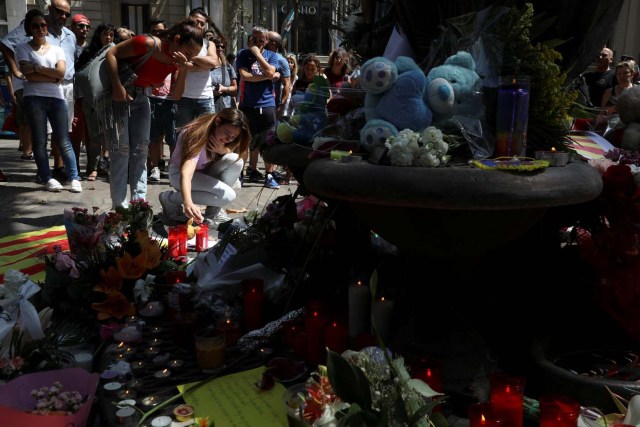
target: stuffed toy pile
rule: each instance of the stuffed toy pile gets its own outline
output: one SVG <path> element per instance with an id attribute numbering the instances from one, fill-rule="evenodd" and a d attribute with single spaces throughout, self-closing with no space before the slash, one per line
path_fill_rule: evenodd
<path id="1" fill-rule="evenodd" d="M 444 64 L 432 69 L 426 76 L 412 58 L 399 56 L 395 62 L 382 57 L 376 57 L 365 62 L 361 68 L 360 83 L 366 92 L 365 105 L 366 124 L 362 129 L 360 135 L 360 145 L 370 153 L 375 147 L 384 146 L 387 138 L 398 135 L 399 130 L 408 129 L 419 132 L 433 124 L 437 126 L 455 118 L 458 123 L 463 122 L 466 129 L 470 126 L 477 127 L 476 123 L 484 114 L 483 101 L 480 95 L 482 84 L 480 76 L 476 73 L 474 60 L 468 52 L 461 51 L 446 60 Z"/>

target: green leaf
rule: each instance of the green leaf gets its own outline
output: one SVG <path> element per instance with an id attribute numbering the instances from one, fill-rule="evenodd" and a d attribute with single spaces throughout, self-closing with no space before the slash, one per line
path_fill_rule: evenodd
<path id="1" fill-rule="evenodd" d="M 448 423 L 446 419 L 442 413 L 440 412 L 436 412 L 431 415 L 430 420 L 434 427 L 448 427 Z"/>
<path id="2" fill-rule="evenodd" d="M 442 393 L 439 393 L 433 390 L 428 384 L 421 380 L 417 379 L 408 379 L 407 384 L 410 388 L 418 393 L 423 396 L 429 398 L 436 396 L 442 395 Z"/>
<path id="3" fill-rule="evenodd" d="M 328 350 L 328 354 L 327 367 L 329 380 L 333 389 L 342 400 L 349 403 L 355 403 L 366 410 L 371 409 L 371 386 L 368 380 L 360 368 L 351 364 L 336 352 Z"/>
<path id="4" fill-rule="evenodd" d="M 292 416 L 289 414 L 287 414 L 287 418 L 288 424 L 289 427 L 307 427 L 310 425 L 304 421 Z"/>
<path id="5" fill-rule="evenodd" d="M 376 270 L 374 270 L 370 278 L 369 284 L 370 290 L 372 297 L 374 300 L 377 294 L 378 276 L 377 268 Z"/>

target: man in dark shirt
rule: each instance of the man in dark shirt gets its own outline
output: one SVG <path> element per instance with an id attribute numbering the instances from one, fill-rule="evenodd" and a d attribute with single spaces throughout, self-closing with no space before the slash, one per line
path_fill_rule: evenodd
<path id="1" fill-rule="evenodd" d="M 584 73 L 583 76 L 588 89 L 589 95 L 588 105 L 597 108 L 601 107 L 601 101 L 605 90 L 615 84 L 616 84 L 615 73 L 611 68 L 611 65 L 613 61 L 613 53 L 611 49 L 604 47 L 599 54 L 594 71 Z"/>

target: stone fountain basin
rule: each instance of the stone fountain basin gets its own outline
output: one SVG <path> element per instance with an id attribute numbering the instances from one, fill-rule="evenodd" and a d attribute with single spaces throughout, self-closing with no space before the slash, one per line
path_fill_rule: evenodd
<path id="1" fill-rule="evenodd" d="M 474 256 L 499 247 L 519 237 L 534 225 L 549 208 L 579 204 L 596 198 L 602 190 L 602 179 L 594 168 L 584 162 L 573 162 L 564 167 L 553 167 L 533 173 L 510 172 L 480 169 L 466 165 L 435 168 L 404 167 L 343 163 L 326 159 L 318 159 L 305 166 L 303 181 L 310 192 L 321 197 L 348 202 L 360 220 L 386 240 L 405 251 L 439 257 Z"/>

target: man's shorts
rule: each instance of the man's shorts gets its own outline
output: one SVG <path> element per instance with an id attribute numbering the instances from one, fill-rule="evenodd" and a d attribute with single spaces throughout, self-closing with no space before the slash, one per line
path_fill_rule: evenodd
<path id="1" fill-rule="evenodd" d="M 164 135 L 164 140 L 170 147 L 174 147 L 176 142 L 175 118 L 177 109 L 175 101 L 172 100 L 150 97 L 149 98 L 151 113 L 150 140 L 150 144 L 156 143 L 161 135 Z"/>

